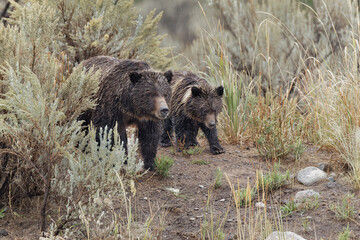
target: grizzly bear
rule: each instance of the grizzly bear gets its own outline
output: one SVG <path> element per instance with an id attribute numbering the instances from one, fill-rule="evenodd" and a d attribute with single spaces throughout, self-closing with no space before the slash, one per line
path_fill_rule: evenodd
<path id="1" fill-rule="evenodd" d="M 205 79 L 199 77 L 193 73 L 189 72 L 174 72 L 173 78 L 171 82 L 172 96 L 170 102 L 170 106 L 171 112 L 169 117 L 164 122 L 163 132 L 161 136 L 160 145 L 166 147 L 171 145 L 171 141 L 173 129 L 175 128 L 176 144 L 186 147 L 199 145 L 196 139 L 199 128 L 203 131 L 210 145 L 210 150 L 212 154 L 220 154 L 225 152 L 218 140 L 216 125 L 218 112 L 219 114 L 222 109 L 222 97 L 225 89 L 221 86 L 216 88 L 212 87 Z"/>
<path id="2" fill-rule="evenodd" d="M 117 129 L 126 152 L 127 154 L 127 140 L 126 127 L 130 125 L 136 125 L 138 129 L 138 138 L 140 147 L 140 151 L 144 160 L 144 165 L 145 169 L 154 170 L 154 160 L 156 156 L 157 148 L 161 133 L 161 120 L 165 119 L 169 113 L 169 109 L 168 105 L 171 95 L 170 83 L 172 79 L 172 72 L 170 71 L 163 73 L 153 70 L 146 62 L 138 60 L 121 60 L 113 57 L 105 56 L 97 56 L 84 61 L 81 66 L 87 70 L 100 71 L 100 78 L 99 89 L 96 95 L 97 100 L 95 109 L 90 109 L 83 114 L 79 119 L 84 121 L 84 125 L 89 125 L 91 121 L 97 130 L 101 127 L 113 128 L 117 122 Z M 99 139 L 97 133 L 97 140 Z"/>

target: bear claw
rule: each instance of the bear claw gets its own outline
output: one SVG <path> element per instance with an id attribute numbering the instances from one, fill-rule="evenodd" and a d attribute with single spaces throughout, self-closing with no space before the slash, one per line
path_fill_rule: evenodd
<path id="1" fill-rule="evenodd" d="M 211 153 L 215 155 L 225 153 L 225 150 L 220 146 L 211 146 L 210 149 Z"/>

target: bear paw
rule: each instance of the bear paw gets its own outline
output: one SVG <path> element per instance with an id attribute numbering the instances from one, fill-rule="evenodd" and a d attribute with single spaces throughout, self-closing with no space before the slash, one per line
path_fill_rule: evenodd
<path id="1" fill-rule="evenodd" d="M 144 169 L 147 170 L 148 168 L 149 171 L 153 171 L 153 173 L 156 169 L 154 165 L 155 164 L 150 164 L 144 163 Z"/>
<path id="2" fill-rule="evenodd" d="M 225 153 L 225 150 L 220 146 L 210 146 L 210 149 L 211 153 L 215 155 Z"/>

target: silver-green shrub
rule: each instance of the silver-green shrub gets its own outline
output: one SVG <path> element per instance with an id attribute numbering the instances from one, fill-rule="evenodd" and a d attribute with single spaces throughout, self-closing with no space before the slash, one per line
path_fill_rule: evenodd
<path id="1" fill-rule="evenodd" d="M 315 68 L 321 65 L 325 66 L 335 62 L 337 57 L 345 46 L 352 41 L 354 35 L 358 35 L 357 22 L 357 5 L 356 1 L 325 0 L 327 1 L 314 0 L 314 9 L 298 0 L 268 0 L 264 1 L 234 0 L 227 1 L 217 0 L 208 0 L 208 1 L 220 22 L 221 28 L 208 29 L 223 48 L 223 53 L 228 56 L 235 69 L 252 80 L 261 80 L 263 90 L 276 90 L 288 88 L 291 82 L 302 80 L 306 70 Z"/>
<path id="2" fill-rule="evenodd" d="M 74 68 L 80 61 L 95 55 L 110 55 L 122 58 L 139 58 L 147 61 L 156 68 L 167 68 L 172 61 L 168 57 L 169 49 L 159 47 L 163 36 L 158 36 L 156 30 L 161 14 L 155 15 L 153 11 L 144 19 L 138 15 L 132 0 L 101 0 L 97 1 L 87 0 L 74 1 L 70 0 L 26 0 L 21 4 L 11 1 L 13 8 L 6 26 L 0 22 L 0 142 L 1 192 L 10 184 L 12 201 L 25 195 L 42 195 L 43 199 L 40 208 L 42 231 L 46 230 L 49 204 L 66 202 L 72 212 L 62 211 L 58 219 L 54 219 L 55 232 L 65 229 L 72 223 L 81 223 L 80 228 L 93 220 L 86 220 L 90 211 L 98 218 L 98 213 L 92 206 L 92 199 L 110 194 L 122 193 L 126 190 L 119 191 L 120 170 L 125 160 L 124 154 L 116 133 L 114 146 L 111 150 L 108 135 L 103 137 L 103 142 L 98 146 L 95 141 L 94 130 L 90 129 L 88 136 L 83 132 L 81 124 L 77 119 L 82 112 L 95 106 L 94 96 L 98 89 L 99 73 L 86 72 L 80 68 Z M 142 165 L 134 160 L 136 155 L 136 142 L 131 140 L 129 146 L 128 164 L 125 169 L 128 175 L 135 175 Z M 6 177 L 11 175 L 11 181 L 3 181 Z M 3 156 L 10 153 L 12 158 Z"/>
<path id="3" fill-rule="evenodd" d="M 109 55 L 123 59 L 136 58 L 147 61 L 155 68 L 164 69 L 169 67 L 173 60 L 169 57 L 170 49 L 159 47 L 165 35 L 157 35 L 157 26 L 162 16 L 162 13 L 155 15 L 155 11 L 151 11 L 145 18 L 138 14 L 137 10 L 133 5 L 133 0 L 100 0 L 96 1 L 90 0 L 81 0 L 77 1 L 69 0 L 27 0 L 21 5 L 11 1 L 15 8 L 10 17 L 10 23 L 21 28 L 26 28 L 29 34 L 28 39 L 35 48 L 44 47 L 60 55 L 65 54 L 71 65 L 78 63 L 93 56 L 104 55 Z M 38 42 L 40 35 L 47 36 L 47 39 L 41 38 L 46 42 Z M 52 26 L 48 26 L 50 22 Z"/>
<path id="4" fill-rule="evenodd" d="M 128 201 L 127 196 L 127 190 L 134 193 L 135 189 L 133 180 L 124 180 L 124 175 L 131 176 L 139 172 L 143 167 L 143 163 L 137 159 L 137 140 L 133 135 L 129 138 L 128 147 L 128 155 L 126 156 L 117 131 L 100 131 L 100 142 L 96 142 L 96 130 L 91 126 L 89 132 L 85 137 L 78 142 L 78 149 L 73 152 L 68 152 L 58 165 L 54 168 L 54 177 L 52 182 L 54 195 L 59 196 L 61 200 L 57 199 L 64 213 L 59 219 L 54 219 L 51 228 L 52 234 L 56 235 L 59 231 L 63 231 L 68 237 L 80 237 L 82 231 L 92 238 L 108 238 L 114 235 L 116 226 L 119 230 L 118 235 L 125 231 L 127 235 L 129 234 L 123 227 L 126 218 L 120 219 L 113 218 L 117 214 L 121 215 L 125 209 L 115 210 L 114 201 L 119 201 L 123 202 Z M 126 211 L 132 211 L 131 207 L 127 206 Z M 127 165 L 123 164 L 127 159 Z M 125 187 L 121 185 L 127 183 Z M 114 138 L 114 144 L 111 143 Z"/>

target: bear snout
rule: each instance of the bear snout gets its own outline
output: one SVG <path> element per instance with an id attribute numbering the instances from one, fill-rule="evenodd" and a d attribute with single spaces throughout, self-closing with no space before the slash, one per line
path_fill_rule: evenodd
<path id="1" fill-rule="evenodd" d="M 208 127 L 211 128 L 215 127 L 216 123 L 215 121 L 212 121 L 208 123 Z"/>
<path id="2" fill-rule="evenodd" d="M 164 118 L 166 118 L 169 112 L 169 109 L 166 107 L 162 107 L 160 110 L 160 115 Z"/>
<path id="3" fill-rule="evenodd" d="M 155 113 L 154 113 L 157 118 L 162 120 L 166 118 L 169 114 L 170 111 L 168 106 L 164 97 L 157 97 L 155 101 Z"/>
<path id="4" fill-rule="evenodd" d="M 205 119 L 205 124 L 207 128 L 211 129 L 215 127 L 216 125 L 216 117 L 214 113 L 211 113 L 207 115 Z"/>

